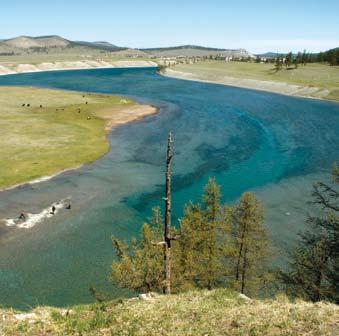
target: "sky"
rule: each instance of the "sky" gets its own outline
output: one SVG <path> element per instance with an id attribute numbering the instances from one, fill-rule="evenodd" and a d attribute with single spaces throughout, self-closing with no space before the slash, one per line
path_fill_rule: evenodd
<path id="1" fill-rule="evenodd" d="M 339 46 L 339 0 L 202 0 L 156 0 L 67 0 L 0 0 L 0 40 L 21 35 L 35 36 L 46 35 L 59 35 L 71 40 L 100 41 L 107 41 L 119 46 L 125 46 L 137 48 L 173 46 L 187 44 L 233 49 L 244 48 L 254 53 L 270 51 L 277 52 L 299 51 L 305 49 L 309 52 L 316 52 Z"/>

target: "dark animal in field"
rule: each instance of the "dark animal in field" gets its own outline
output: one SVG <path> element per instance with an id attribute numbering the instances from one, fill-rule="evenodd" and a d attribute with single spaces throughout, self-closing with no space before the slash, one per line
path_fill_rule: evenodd
<path id="1" fill-rule="evenodd" d="M 30 107 L 30 104 L 27 104 L 27 107 Z"/>
<path id="2" fill-rule="evenodd" d="M 50 214 L 54 215 L 56 210 L 56 208 L 53 204 Z"/>
<path id="3" fill-rule="evenodd" d="M 22 104 L 23 108 L 26 104 Z"/>
<path id="4" fill-rule="evenodd" d="M 87 100 L 86 103 L 87 104 L 88 104 Z"/>
<path id="5" fill-rule="evenodd" d="M 44 106 L 40 105 L 40 109 L 41 108 Z"/>

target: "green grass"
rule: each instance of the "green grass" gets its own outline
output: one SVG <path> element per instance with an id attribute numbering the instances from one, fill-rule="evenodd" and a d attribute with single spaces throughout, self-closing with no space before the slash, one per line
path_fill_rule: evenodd
<path id="1" fill-rule="evenodd" d="M 0 335 L 113 335 L 175 336 L 204 335 L 216 336 L 221 335 L 237 336 L 292 335 L 334 335 L 338 325 L 339 313 L 338 306 L 323 302 L 314 304 L 301 301 L 291 302 L 284 297 L 267 300 L 256 300 L 246 301 L 242 299 L 235 293 L 225 289 L 194 291 L 172 296 L 157 295 L 147 300 L 131 299 L 120 300 L 99 304 L 72 307 L 68 310 L 45 307 L 36 308 L 31 316 L 19 322 L 15 317 L 16 312 L 7 310 L 0 310 L 2 321 L 0 328 Z"/>
<path id="2" fill-rule="evenodd" d="M 291 69 L 287 70 L 285 67 L 277 73 L 274 69 L 274 65 L 270 64 L 264 64 L 241 62 L 207 61 L 202 61 L 194 64 L 182 64 L 174 66 L 174 70 L 191 73 L 202 79 L 209 80 L 213 80 L 217 81 L 224 76 L 246 79 L 251 79 L 280 82 L 305 86 L 312 87 L 317 87 L 330 90 L 329 95 L 325 98 L 339 101 L 339 67 L 316 63 L 304 66 L 300 66 L 296 69 Z"/>
<path id="3" fill-rule="evenodd" d="M 135 103 L 130 100 L 122 101 L 121 97 L 65 92 L 61 91 L 32 88 L 10 87 L 0 87 L 0 159 L 1 163 L 0 178 L 0 189 L 51 174 L 86 163 L 92 162 L 107 152 L 109 146 L 105 131 L 107 113 Z M 22 104 L 30 104 L 30 107 L 23 107 Z"/>

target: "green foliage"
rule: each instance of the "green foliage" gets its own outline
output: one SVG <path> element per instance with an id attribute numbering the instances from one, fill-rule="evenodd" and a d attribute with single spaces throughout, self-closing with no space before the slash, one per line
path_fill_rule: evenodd
<path id="1" fill-rule="evenodd" d="M 160 226 L 162 219 L 159 208 L 155 208 L 149 224 L 145 223 L 142 227 L 141 232 L 141 241 L 139 242 L 133 239 L 129 250 L 126 245 L 114 237 L 112 237 L 113 246 L 116 252 L 118 260 L 113 262 L 112 266 L 111 277 L 112 281 L 122 287 L 131 289 L 138 292 L 161 291 L 163 280 L 163 268 L 162 264 L 163 256 L 161 246 L 155 244 L 161 240 L 160 230 Z"/>
<path id="2" fill-rule="evenodd" d="M 263 217 L 262 207 L 252 194 L 247 193 L 243 195 L 238 205 L 233 208 L 221 204 L 219 187 L 214 179 L 210 179 L 205 188 L 200 204 L 189 203 L 185 208 L 183 217 L 180 222 L 180 230 L 171 233 L 172 237 L 180 237 L 172 242 L 172 286 L 173 293 L 194 288 L 213 288 L 232 285 L 247 293 L 254 293 L 263 278 L 267 244 L 266 234 L 262 225 Z M 129 248 L 113 237 L 113 245 L 119 260 L 113 262 L 111 275 L 112 281 L 119 285 L 140 292 L 151 291 L 162 292 L 164 279 L 163 250 L 161 243 L 163 235 L 163 220 L 159 208 L 155 208 L 148 224 L 142 226 L 140 243 L 134 240 Z"/>
<path id="3" fill-rule="evenodd" d="M 315 183 L 313 193 L 313 203 L 321 207 L 322 215 L 315 217 L 309 217 L 307 221 L 308 229 L 304 232 L 300 234 L 300 238 L 294 251 L 291 253 L 288 271 L 281 271 L 281 278 L 286 287 L 287 293 L 293 296 L 298 296 L 311 301 L 329 300 L 338 303 L 339 301 L 338 289 L 339 277 L 339 252 L 338 248 L 339 218 L 338 214 L 339 208 L 338 200 L 339 198 L 339 193 L 333 186 L 322 183 Z M 332 175 L 334 182 L 338 182 L 338 173 L 337 166 L 334 166 Z"/>
<path id="4" fill-rule="evenodd" d="M 268 250 L 268 242 L 266 233 L 263 224 L 263 208 L 260 202 L 249 192 L 243 194 L 237 205 L 235 207 L 232 216 L 232 226 L 234 246 L 234 270 L 236 286 L 242 293 L 251 293 L 263 279 L 265 273 Z"/>
<path id="5" fill-rule="evenodd" d="M 275 71 L 277 72 L 282 69 L 283 60 L 282 59 L 280 56 L 277 56 L 275 60 Z"/>
<path id="6" fill-rule="evenodd" d="M 205 189 L 202 201 L 202 205 L 189 204 L 185 209 L 185 213 L 181 223 L 181 236 L 178 242 L 179 246 L 181 273 L 186 281 L 186 286 L 206 288 L 210 289 L 220 284 L 226 273 L 226 265 L 223 261 L 225 255 L 225 251 L 227 224 L 227 219 L 223 214 L 223 208 L 220 202 L 220 190 L 214 179 L 210 179 Z"/>
<path id="7" fill-rule="evenodd" d="M 285 62 L 286 67 L 290 67 L 292 63 L 292 57 L 293 59 L 292 52 L 290 52 L 286 55 Z"/>

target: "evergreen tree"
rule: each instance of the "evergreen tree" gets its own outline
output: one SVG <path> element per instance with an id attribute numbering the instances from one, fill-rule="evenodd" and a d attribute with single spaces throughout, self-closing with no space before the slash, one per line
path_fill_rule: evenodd
<path id="1" fill-rule="evenodd" d="M 189 203 L 185 208 L 184 215 L 180 222 L 179 230 L 171 228 L 170 237 L 180 236 L 180 239 L 173 241 L 172 250 L 172 274 L 171 283 L 173 292 L 195 288 L 195 287 L 212 289 L 218 286 L 233 285 L 235 276 L 237 287 L 243 292 L 254 289 L 263 274 L 262 266 L 264 265 L 266 245 L 265 232 L 262 225 L 262 208 L 259 202 L 249 192 L 243 195 L 239 204 L 232 208 L 220 203 L 220 190 L 214 179 L 210 179 L 205 188 L 201 204 Z M 152 217 L 142 226 L 140 242 L 133 240 L 130 248 L 113 237 L 113 243 L 118 259 L 112 263 L 111 279 L 118 285 L 138 292 L 151 291 L 161 292 L 164 284 L 163 259 L 163 250 L 157 242 L 161 241 L 163 236 L 163 220 L 159 208 L 154 208 Z"/>
<path id="2" fill-rule="evenodd" d="M 302 64 L 302 53 L 300 52 L 299 51 L 296 57 L 296 63 L 298 64 Z"/>
<path id="3" fill-rule="evenodd" d="M 201 238 L 202 238 L 200 246 L 202 254 L 201 255 L 202 259 L 200 260 L 205 266 L 205 271 L 201 278 L 201 286 L 211 289 L 215 286 L 218 281 L 220 270 L 220 250 L 218 246 L 218 231 L 220 227 L 220 212 L 221 208 L 220 199 L 220 191 L 219 187 L 216 183 L 215 179 L 210 179 L 205 189 L 203 197 L 203 208 L 204 226 L 202 227 Z"/>
<path id="4" fill-rule="evenodd" d="M 239 202 L 235 207 L 233 212 L 232 221 L 234 241 L 234 254 L 235 258 L 234 263 L 234 272 L 236 287 L 243 293 L 248 293 L 260 283 L 264 275 L 264 267 L 267 255 L 267 250 L 268 244 L 265 230 L 263 226 L 263 208 L 259 201 L 250 193 L 244 193 Z"/>
<path id="5" fill-rule="evenodd" d="M 224 252 L 223 246 L 225 239 L 225 219 L 222 215 L 220 199 L 220 190 L 214 179 L 210 179 L 205 188 L 201 207 L 200 205 L 189 204 L 185 210 L 185 215 L 181 222 L 182 228 L 181 237 L 179 242 L 181 251 L 183 272 L 186 279 L 192 279 L 191 285 L 211 289 L 221 282 L 222 277 L 225 272 L 225 265 L 221 264 Z"/>
<path id="6" fill-rule="evenodd" d="M 307 61 L 307 57 L 306 50 L 304 50 L 301 57 L 301 61 L 302 65 L 304 65 L 305 66 Z"/>
<path id="7" fill-rule="evenodd" d="M 201 235 L 202 229 L 204 225 L 204 220 L 201 207 L 190 202 L 185 208 L 183 217 L 180 222 L 180 238 L 178 250 L 176 254 L 178 257 L 178 264 L 176 268 L 180 270 L 179 274 L 181 287 L 184 289 L 191 289 L 199 285 L 202 270 L 200 266 L 200 246 L 202 238 Z"/>
<path id="8" fill-rule="evenodd" d="M 277 73 L 279 70 L 281 70 L 282 66 L 282 61 L 280 56 L 277 56 L 275 60 L 275 69 Z"/>
<path id="9" fill-rule="evenodd" d="M 305 232 L 300 234 L 300 238 L 295 249 L 291 254 L 290 258 L 289 267 L 286 272 L 280 271 L 281 278 L 286 287 L 287 293 L 294 296 L 299 296 L 305 299 L 313 301 L 317 301 L 325 299 L 339 303 L 338 285 L 339 281 L 339 248 L 338 244 L 339 222 L 339 215 L 338 217 L 339 206 L 338 202 L 339 196 L 339 192 L 332 186 L 321 182 L 314 185 L 313 196 L 313 203 L 321 208 L 323 213 L 322 216 L 308 218 L 307 223 L 308 228 Z M 333 170 L 333 179 L 334 183 L 338 183 L 338 170 L 336 165 Z"/>
<path id="10" fill-rule="evenodd" d="M 133 238 L 130 249 L 116 238 L 112 237 L 113 246 L 115 250 L 118 260 L 112 263 L 111 280 L 119 286 L 133 290 L 138 292 L 161 291 L 163 287 L 163 251 L 155 243 L 162 239 L 161 228 L 163 224 L 163 220 L 159 208 L 155 208 L 149 224 L 145 223 L 142 227 L 141 232 L 141 240 L 139 243 Z"/>
<path id="11" fill-rule="evenodd" d="M 286 55 L 285 62 L 286 67 L 290 67 L 292 63 L 292 59 L 293 57 L 292 52 L 290 52 Z"/>

